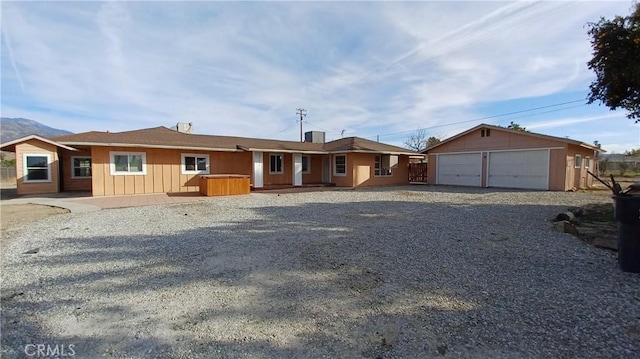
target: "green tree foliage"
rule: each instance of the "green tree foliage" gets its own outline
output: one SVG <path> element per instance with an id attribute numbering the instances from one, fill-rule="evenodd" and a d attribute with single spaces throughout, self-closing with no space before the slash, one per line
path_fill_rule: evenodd
<path id="1" fill-rule="evenodd" d="M 15 159 L 2 159 L 0 162 L 0 167 L 15 167 Z"/>
<path id="2" fill-rule="evenodd" d="M 630 150 L 625 151 L 624 155 L 627 156 L 636 157 L 640 157 L 640 148 L 636 149 L 633 149 L 629 151 Z"/>
<path id="3" fill-rule="evenodd" d="M 527 131 L 526 127 L 524 127 L 517 123 L 515 123 L 512 121 L 511 120 L 510 125 L 507 126 L 507 128 L 520 131 L 528 132 L 530 131 Z"/>
<path id="4" fill-rule="evenodd" d="M 636 121 L 636 123 L 640 121 L 640 3 L 636 3 L 630 15 L 625 17 L 617 16 L 612 20 L 601 18 L 599 22 L 588 24 L 589 28 L 588 33 L 591 39 L 591 44 L 593 51 L 593 58 L 587 63 L 589 68 L 595 72 L 597 78 L 590 84 L 590 93 L 588 97 L 588 104 L 599 100 L 612 110 L 620 108 L 628 111 L 627 117 Z"/>
<path id="5" fill-rule="evenodd" d="M 429 147 L 430 147 L 441 142 L 441 139 L 438 137 L 432 136 L 428 138 L 426 142 L 428 148 Z"/>

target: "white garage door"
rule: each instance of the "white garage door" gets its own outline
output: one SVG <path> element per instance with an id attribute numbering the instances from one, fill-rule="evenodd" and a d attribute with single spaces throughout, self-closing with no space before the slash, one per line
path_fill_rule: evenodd
<path id="1" fill-rule="evenodd" d="M 453 154 L 439 155 L 437 161 L 437 184 L 472 186 L 481 186 L 482 160 L 481 153 L 473 153 L 469 154 Z"/>
<path id="2" fill-rule="evenodd" d="M 489 154 L 488 179 L 487 186 L 492 187 L 519 188 L 528 189 L 548 189 L 549 153 L 547 150 L 533 150 L 529 151 L 520 151 L 492 152 Z"/>

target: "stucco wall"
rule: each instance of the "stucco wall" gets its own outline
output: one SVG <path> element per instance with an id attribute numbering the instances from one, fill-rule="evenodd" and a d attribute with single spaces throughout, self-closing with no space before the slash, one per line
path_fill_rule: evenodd
<path id="1" fill-rule="evenodd" d="M 17 194 L 42 194 L 59 192 L 59 160 L 56 146 L 34 139 L 16 145 L 15 149 L 16 153 L 16 166 Z M 50 180 L 46 182 L 24 183 L 24 154 L 46 155 L 50 155 Z"/>

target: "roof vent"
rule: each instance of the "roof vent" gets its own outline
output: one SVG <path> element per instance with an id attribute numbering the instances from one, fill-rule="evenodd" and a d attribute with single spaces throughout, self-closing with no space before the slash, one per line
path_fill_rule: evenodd
<path id="1" fill-rule="evenodd" d="M 305 132 L 305 141 L 303 142 L 320 143 L 325 143 L 325 132 L 317 131 L 307 131 L 309 132 Z"/>
<path id="2" fill-rule="evenodd" d="M 193 130 L 193 127 L 191 121 L 190 123 L 178 122 L 175 127 L 175 130 L 178 132 L 191 134 Z"/>

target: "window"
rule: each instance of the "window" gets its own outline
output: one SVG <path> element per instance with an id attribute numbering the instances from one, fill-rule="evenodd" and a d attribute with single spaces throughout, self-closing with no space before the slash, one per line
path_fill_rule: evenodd
<path id="1" fill-rule="evenodd" d="M 84 157 L 74 156 L 71 157 L 72 165 L 72 178 L 91 178 L 91 157 Z"/>
<path id="2" fill-rule="evenodd" d="M 482 129 L 481 132 L 481 137 L 489 137 L 490 135 L 490 129 Z"/>
<path id="3" fill-rule="evenodd" d="M 582 166 L 582 159 L 581 155 L 576 154 L 574 158 L 574 164 L 575 168 L 581 168 Z"/>
<path id="4" fill-rule="evenodd" d="M 339 176 L 345 176 L 346 174 L 346 155 L 336 155 L 334 158 L 334 175 Z"/>
<path id="5" fill-rule="evenodd" d="M 209 165 L 209 155 L 205 154 L 182 154 L 182 158 L 181 171 L 182 174 L 210 174 Z"/>
<path id="6" fill-rule="evenodd" d="M 310 172 L 310 160 L 309 156 L 302 156 L 302 173 L 305 174 L 309 174 Z"/>
<path id="7" fill-rule="evenodd" d="M 384 155 L 375 156 L 374 176 L 382 177 L 387 176 L 392 176 L 392 168 L 397 167 L 398 161 L 398 156 Z"/>
<path id="8" fill-rule="evenodd" d="M 110 171 L 111 175 L 146 175 L 146 153 L 140 152 L 141 153 L 129 152 L 110 152 L 111 161 L 110 166 Z"/>
<path id="9" fill-rule="evenodd" d="M 271 154 L 270 157 L 270 174 L 282 174 L 283 172 L 283 156 L 280 154 Z"/>
<path id="10" fill-rule="evenodd" d="M 51 182 L 51 173 L 50 160 L 51 158 L 49 154 L 24 154 L 23 159 L 24 173 L 24 177 L 23 182 L 27 183 L 30 182 Z"/>
<path id="11" fill-rule="evenodd" d="M 589 157 L 585 157 L 584 160 L 584 165 L 586 169 L 590 169 L 590 159 Z"/>

